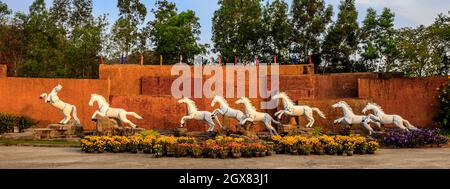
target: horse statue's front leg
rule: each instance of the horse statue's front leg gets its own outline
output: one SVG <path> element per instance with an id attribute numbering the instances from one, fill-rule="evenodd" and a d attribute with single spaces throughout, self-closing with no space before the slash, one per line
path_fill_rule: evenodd
<path id="1" fill-rule="evenodd" d="M 213 111 L 212 114 L 213 116 L 217 116 L 217 114 L 219 114 L 223 116 L 224 116 L 224 112 L 220 109 L 217 109 Z"/>
<path id="2" fill-rule="evenodd" d="M 281 110 L 277 112 L 273 115 L 277 116 L 282 112 L 285 110 Z"/>
<path id="3" fill-rule="evenodd" d="M 96 120 L 97 120 L 96 116 L 99 115 L 103 117 L 106 117 L 106 114 L 101 112 L 97 110 L 96 110 L 91 118 L 91 120 L 95 121 Z"/>
<path id="4" fill-rule="evenodd" d="M 186 120 L 193 119 L 193 116 L 186 116 L 182 117 L 182 118 L 180 122 L 180 126 L 181 128 L 184 127 L 185 121 Z"/>
<path id="5" fill-rule="evenodd" d="M 284 114 L 290 112 L 286 110 L 282 110 L 280 114 L 277 116 L 278 120 L 280 120 Z"/>

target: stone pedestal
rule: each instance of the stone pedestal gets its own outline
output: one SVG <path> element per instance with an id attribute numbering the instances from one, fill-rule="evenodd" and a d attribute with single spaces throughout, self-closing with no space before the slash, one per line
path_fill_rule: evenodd
<path id="1" fill-rule="evenodd" d="M 56 137 L 59 138 L 70 138 L 81 137 L 83 132 L 83 128 L 82 126 L 70 125 L 55 124 L 51 124 L 46 128 L 50 129 L 55 130 L 57 135 Z"/>
<path id="2" fill-rule="evenodd" d="M 97 116 L 96 127 L 96 135 L 100 135 L 103 136 L 103 135 L 107 136 L 111 136 L 115 134 L 115 130 L 119 128 L 120 128 L 121 124 L 120 121 L 119 121 L 115 119 L 111 119 L 107 117 L 99 116 Z"/>
<path id="3" fill-rule="evenodd" d="M 290 133 L 292 129 L 296 128 L 294 126 L 289 124 L 290 125 L 281 125 L 277 126 L 278 128 L 277 127 L 277 132 L 281 134 L 282 133 L 286 133 L 284 134 L 289 133 Z"/>
<path id="4" fill-rule="evenodd" d="M 49 128 L 41 128 L 37 129 L 34 129 L 34 139 L 37 140 L 48 140 L 56 138 L 57 134 L 58 134 L 57 131 Z"/>

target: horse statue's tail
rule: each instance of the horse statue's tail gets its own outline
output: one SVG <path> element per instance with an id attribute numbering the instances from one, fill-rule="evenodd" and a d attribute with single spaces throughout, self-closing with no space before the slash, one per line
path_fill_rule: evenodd
<path id="1" fill-rule="evenodd" d="M 412 130 L 418 130 L 418 128 L 412 125 L 412 123 L 411 125 L 409 121 L 405 120 L 403 120 L 404 125 L 409 129 Z"/>
<path id="2" fill-rule="evenodd" d="M 126 115 L 131 115 L 137 119 L 143 119 L 143 118 L 134 112 L 127 112 Z"/>
<path id="3" fill-rule="evenodd" d="M 314 108 L 310 108 L 314 111 L 317 112 L 320 117 L 324 119 L 326 119 L 326 118 L 323 112 L 317 108 L 313 107 Z"/>
<path id="4" fill-rule="evenodd" d="M 72 108 L 72 115 L 77 125 L 80 125 L 81 124 L 79 118 L 77 116 L 77 111 L 76 106 L 73 105 Z"/>

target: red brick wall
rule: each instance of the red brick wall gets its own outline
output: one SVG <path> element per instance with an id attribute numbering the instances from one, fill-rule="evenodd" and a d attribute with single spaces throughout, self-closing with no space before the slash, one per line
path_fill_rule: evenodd
<path id="1" fill-rule="evenodd" d="M 90 120 L 91 116 L 97 107 L 89 107 L 88 104 L 91 94 L 96 93 L 108 97 L 109 95 L 108 80 L 87 80 L 65 79 L 53 79 L 31 78 L 0 78 L 0 112 L 4 113 L 8 113 L 16 115 L 24 115 L 39 121 L 39 127 L 45 127 L 51 123 L 57 123 L 64 118 L 60 111 L 39 99 L 40 94 L 45 93 L 50 93 L 53 88 L 60 83 L 63 87 L 62 91 L 58 94 L 62 101 L 75 105 L 77 108 L 77 112 L 83 126 L 89 130 L 95 129 L 95 123 Z"/>
<path id="2" fill-rule="evenodd" d="M 99 68 L 99 75 L 100 79 L 110 79 L 112 87 L 111 90 L 111 94 L 119 96 L 124 95 L 137 95 L 141 94 L 141 90 L 140 86 L 142 77 L 151 76 L 156 76 L 171 77 L 171 70 L 172 66 L 151 66 L 129 65 L 108 65 L 102 64 Z M 293 75 L 314 74 L 314 70 L 312 65 L 284 65 L 280 67 L 279 72 L 282 75 Z M 270 75 L 270 68 L 269 73 Z"/>
<path id="3" fill-rule="evenodd" d="M 430 127 L 435 125 L 433 119 L 438 112 L 438 102 L 435 96 L 437 95 L 436 88 L 449 81 L 447 77 L 427 77 L 425 78 L 398 78 L 386 80 L 363 79 L 359 79 L 359 88 L 358 93 L 361 98 L 371 98 L 376 103 L 383 107 L 384 111 L 389 114 L 397 114 L 410 121 L 414 125 L 420 127 Z"/>

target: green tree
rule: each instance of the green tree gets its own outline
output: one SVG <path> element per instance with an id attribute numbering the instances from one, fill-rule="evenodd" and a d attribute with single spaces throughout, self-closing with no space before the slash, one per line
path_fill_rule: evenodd
<path id="1" fill-rule="evenodd" d="M 298 54 L 299 58 L 304 62 L 307 62 L 309 55 L 316 55 L 320 53 L 320 49 L 322 36 L 325 33 L 327 25 L 333 20 L 331 20 L 333 13 L 332 6 L 330 5 L 326 6 L 324 1 L 310 0 L 293 0 L 291 12 L 292 18 L 292 24 L 294 28 L 293 37 L 293 46 L 292 53 Z"/>
<path id="2" fill-rule="evenodd" d="M 276 0 L 271 3 L 267 2 L 267 4 L 263 7 L 262 20 L 262 36 L 261 34 L 263 44 L 261 44 L 263 51 L 263 57 L 271 57 L 276 54 L 280 58 L 286 58 L 289 46 L 291 42 L 291 38 L 292 28 L 289 22 L 288 11 L 288 4 L 283 0 Z M 267 62 L 271 62 L 271 59 L 263 59 Z"/>
<path id="3" fill-rule="evenodd" d="M 0 64 L 6 64 L 8 68 L 8 76 L 19 76 L 19 71 L 24 61 L 26 52 L 25 49 L 26 43 L 25 39 L 25 35 L 23 26 L 24 26 L 23 22 L 26 16 L 21 13 L 16 13 L 10 21 L 8 25 L 0 25 Z"/>
<path id="4" fill-rule="evenodd" d="M 367 70 L 376 70 L 376 62 L 379 58 L 380 57 L 380 53 L 377 46 L 377 36 L 378 20 L 376 10 L 372 8 L 367 9 L 367 14 L 363 22 L 363 27 L 359 30 L 361 30 L 360 34 L 361 42 L 361 60 L 360 60 Z"/>
<path id="5" fill-rule="evenodd" d="M 133 51 L 139 41 L 141 33 L 139 30 L 138 26 L 142 24 L 145 20 L 147 14 L 147 10 L 144 4 L 139 1 L 141 0 L 118 0 L 117 6 L 119 9 L 119 17 L 113 26 L 112 31 L 115 43 L 119 46 L 120 54 L 128 55 Z"/>
<path id="6" fill-rule="evenodd" d="M 261 7 L 261 0 L 219 0 L 218 3 L 221 7 L 214 12 L 212 32 L 215 51 L 218 52 L 226 59 L 230 62 L 235 55 L 242 59 L 245 62 L 253 61 L 255 55 L 259 54 L 262 50 L 260 41 L 262 32 L 261 31 L 262 26 L 261 19 L 262 12 Z"/>
<path id="7" fill-rule="evenodd" d="M 53 0 L 53 3 L 51 9 L 50 7 L 50 11 L 51 19 L 58 25 L 65 28 L 66 30 L 68 27 L 68 21 L 70 18 L 71 7 L 70 4 L 71 3 L 70 0 Z"/>
<path id="8" fill-rule="evenodd" d="M 91 24 L 94 19 L 92 12 L 93 10 L 93 5 L 92 0 L 72 0 L 73 8 L 73 9 L 70 16 L 70 22 L 72 29 L 84 27 L 90 24 Z"/>
<path id="9" fill-rule="evenodd" d="M 148 22 L 148 29 L 150 33 L 151 39 L 155 48 L 155 53 L 164 57 L 164 61 L 173 64 L 179 62 L 179 57 L 181 54 L 184 58 L 183 61 L 192 63 L 195 55 L 199 54 L 205 51 L 205 46 L 198 43 L 200 32 L 200 25 L 199 20 L 194 11 L 188 10 L 177 14 L 176 4 L 170 3 L 165 0 L 156 1 L 157 10 L 153 9 L 152 12 L 155 16 L 155 20 Z"/>
<path id="10" fill-rule="evenodd" d="M 107 25 L 106 16 L 101 16 L 95 19 L 92 13 L 92 0 L 73 0 L 73 10 L 70 15 L 71 35 L 69 36 L 65 51 L 65 59 L 69 66 L 67 72 L 70 77 L 81 78 L 98 78 L 99 53 L 101 52 L 105 37 L 103 33 Z"/>
<path id="11" fill-rule="evenodd" d="M 349 72 L 356 71 L 356 65 L 354 65 L 355 61 L 351 56 L 354 56 L 358 46 L 358 35 L 357 33 L 359 28 L 357 20 L 358 14 L 355 7 L 355 0 L 342 0 L 339 7 L 339 12 L 337 20 L 329 29 L 326 36 L 322 46 L 323 57 L 326 61 L 327 65 L 330 65 L 332 70 L 330 71 L 339 72 Z"/>
<path id="12" fill-rule="evenodd" d="M 8 7 L 7 4 L 6 4 L 1 1 L 0 2 L 0 25 L 2 25 L 6 22 L 7 18 L 6 18 L 10 13 L 11 15 L 11 11 Z"/>
<path id="13" fill-rule="evenodd" d="M 398 58 L 393 69 L 404 73 L 408 76 L 418 77 L 436 75 L 449 75 L 449 68 L 448 57 L 450 53 L 450 21 L 449 16 L 441 14 L 432 25 L 427 27 L 423 26 L 419 26 L 418 28 L 403 28 L 397 31 L 394 39 L 398 49 Z"/>
<path id="14" fill-rule="evenodd" d="M 32 77 L 65 77 L 66 65 L 64 62 L 64 52 L 60 49 L 64 49 L 65 41 L 65 32 L 53 22 L 47 9 L 46 9 L 44 0 L 35 0 L 31 6 L 30 5 L 29 15 L 24 18 L 24 27 L 26 46 L 25 44 L 26 55 L 26 59 L 21 70 L 21 76 Z"/>

